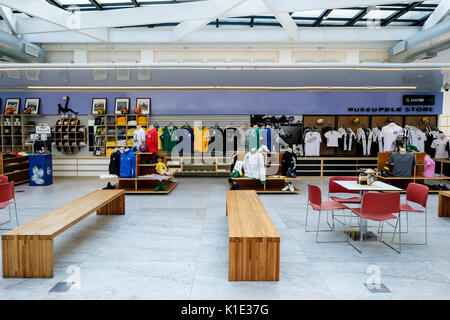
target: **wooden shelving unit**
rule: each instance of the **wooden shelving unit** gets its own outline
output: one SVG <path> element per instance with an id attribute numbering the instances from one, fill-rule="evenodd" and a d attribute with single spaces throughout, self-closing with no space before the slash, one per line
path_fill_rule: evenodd
<path id="1" fill-rule="evenodd" d="M 41 116 L 37 114 L 28 114 L 30 115 L 20 114 L 11 115 L 7 114 L 2 114 L 0 117 L 0 152 L 16 151 L 27 150 L 31 150 L 31 146 L 25 145 L 26 138 L 28 138 L 30 134 L 35 133 L 35 130 L 37 122 L 36 120 Z"/>
<path id="2" fill-rule="evenodd" d="M 55 125 L 52 129 L 53 140 L 58 151 L 67 154 L 75 154 L 79 152 L 81 148 L 86 147 L 86 127 L 81 124 L 80 120 L 75 117 L 62 117 Z"/>
<path id="3" fill-rule="evenodd" d="M 0 154 L 0 175 L 8 176 L 9 181 L 14 181 L 16 185 L 29 182 L 29 157 L 27 156 L 13 157 L 9 157 L 5 158 L 4 155 L 12 152 L 4 152 Z M 23 150 L 19 150 L 16 152 L 25 151 Z"/>
<path id="4" fill-rule="evenodd" d="M 258 193 L 264 194 L 262 193 L 287 194 L 296 194 L 300 192 L 294 185 L 294 191 L 286 190 L 288 191 L 281 191 L 286 185 L 288 181 L 298 181 L 302 179 L 300 177 L 292 178 L 287 177 L 283 176 L 266 176 L 266 183 L 262 184 L 260 180 L 251 178 L 243 177 L 236 178 L 232 177 L 230 179 L 237 181 L 239 187 L 243 190 L 254 190 Z M 232 185 L 230 182 L 230 188 Z"/>
<path id="5" fill-rule="evenodd" d="M 118 181 L 115 185 L 115 189 L 124 189 L 127 194 L 168 194 L 176 187 L 177 183 L 169 180 L 173 176 L 168 176 L 161 181 L 162 183 L 166 185 L 167 190 L 154 191 L 158 183 L 159 180 L 155 178 L 140 178 L 139 176 L 152 174 L 156 174 L 156 159 L 159 155 L 163 158 L 162 162 L 167 164 L 167 156 L 165 152 L 160 152 L 156 153 L 136 153 L 136 178 L 116 178 L 104 179 L 107 180 Z M 148 163 L 150 158 L 152 163 Z"/>
<path id="6" fill-rule="evenodd" d="M 123 114 L 107 114 L 105 115 L 90 115 L 93 117 L 96 124 L 94 124 L 94 135 L 95 139 L 94 148 L 94 155 L 106 156 L 108 155 L 107 150 L 110 149 L 112 150 L 117 147 L 133 147 L 133 132 L 139 124 L 145 130 L 147 129 L 150 117 L 150 115 Z"/>

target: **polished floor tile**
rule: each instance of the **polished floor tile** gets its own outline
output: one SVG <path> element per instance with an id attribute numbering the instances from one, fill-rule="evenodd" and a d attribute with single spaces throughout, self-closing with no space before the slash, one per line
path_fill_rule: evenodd
<path id="1" fill-rule="evenodd" d="M 307 199 L 306 190 L 307 182 L 322 186 L 324 200 L 327 196 L 328 179 L 306 178 L 296 184 L 301 192 L 295 195 L 259 195 L 281 238 L 280 282 L 228 282 L 228 225 L 225 213 L 227 182 L 225 178 L 189 178 L 181 177 L 177 186 L 170 195 L 126 195 L 126 216 L 90 216 L 55 238 L 54 257 L 54 279 L 0 279 L 0 299 L 243 299 L 450 299 L 450 219 L 437 217 L 437 195 L 431 194 L 428 203 L 428 245 L 402 247 L 402 253 L 398 254 L 380 242 L 364 243 L 362 255 L 345 242 L 316 244 L 316 232 L 305 232 L 306 204 Z M 53 185 L 42 187 L 18 186 L 16 195 L 21 225 L 57 207 L 105 185 L 102 180 L 91 178 L 56 178 Z M 408 233 L 402 234 L 402 242 L 424 241 L 424 215 L 408 215 Z M 321 241 L 345 240 L 344 226 L 335 222 L 336 232 L 323 232 L 319 234 Z M 389 292 L 370 292 L 365 285 L 375 279 L 386 286 Z M 66 292 L 49 292 L 59 282 L 76 283 Z M 315 231 L 318 221 L 317 214 L 310 211 L 307 228 Z M 323 230 L 328 227 L 323 215 L 320 226 Z M 0 222 L 7 218 L 7 212 L 0 212 Z M 376 232 L 378 224 L 370 223 L 369 228 Z M 15 227 L 15 220 L 2 227 Z M 390 240 L 393 233 L 385 233 L 385 240 Z M 403 217 L 402 229 L 406 230 L 406 221 Z M 351 224 L 356 225 L 358 221 L 354 217 Z"/>

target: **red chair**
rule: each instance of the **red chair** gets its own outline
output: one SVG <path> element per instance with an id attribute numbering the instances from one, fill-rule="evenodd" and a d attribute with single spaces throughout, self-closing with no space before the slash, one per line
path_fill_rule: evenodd
<path id="1" fill-rule="evenodd" d="M 0 175 L 0 184 L 7 183 L 8 181 L 8 177 L 6 176 Z"/>
<path id="2" fill-rule="evenodd" d="M 358 194 L 359 196 L 360 192 L 358 191 L 351 191 L 343 187 L 335 182 L 336 181 L 357 181 L 359 177 L 351 177 L 345 176 L 341 177 L 337 176 L 335 177 L 331 177 L 329 180 L 329 198 L 340 203 L 347 204 L 360 204 L 361 200 L 362 199 L 358 196 L 351 197 L 347 198 L 343 198 L 335 196 L 332 196 L 332 194 Z"/>
<path id="3" fill-rule="evenodd" d="M 328 213 L 328 211 L 332 211 L 333 216 L 335 210 L 342 210 L 349 209 L 348 207 L 342 204 L 335 201 L 322 201 L 322 196 L 320 187 L 313 185 L 308 184 L 308 199 L 306 216 L 305 225 L 305 232 L 316 232 L 316 243 L 329 243 L 346 242 L 353 246 L 356 250 L 360 251 L 352 245 L 349 241 L 348 234 L 347 235 L 347 240 L 343 241 L 318 241 L 318 236 L 319 232 L 327 232 L 334 231 L 334 227 L 329 224 L 327 214 L 327 223 L 330 229 L 324 230 L 320 230 L 320 220 L 322 212 L 324 211 Z M 314 211 L 318 211 L 319 214 L 318 219 L 317 230 L 307 230 L 307 225 L 309 210 L 309 205 Z M 332 216 L 333 220 L 335 218 Z"/>
<path id="4" fill-rule="evenodd" d="M 362 232 L 362 219 L 365 219 L 382 223 L 381 230 L 381 234 L 379 240 L 396 252 L 401 253 L 401 229 L 400 206 L 400 193 L 382 193 L 368 192 L 363 196 L 362 203 L 362 208 L 351 208 L 352 212 L 360 217 L 360 238 L 362 243 L 363 237 Z M 394 237 L 398 225 L 399 227 L 399 251 L 392 246 L 382 240 L 384 222 L 393 219 L 397 219 L 394 232 Z M 394 215 L 398 213 L 398 216 Z"/>
<path id="5" fill-rule="evenodd" d="M 16 217 L 16 222 L 17 226 L 19 226 L 19 222 L 17 212 L 16 202 L 14 192 L 14 183 L 12 180 L 11 182 L 0 184 L 0 209 L 4 209 L 8 207 L 9 213 L 9 221 L 5 222 L 1 224 L 0 225 L 1 226 L 7 223 L 11 222 L 11 205 L 14 204 L 15 213 Z M 1 229 L 4 230 L 6 229 Z"/>
<path id="6" fill-rule="evenodd" d="M 406 195 L 406 203 L 400 204 L 400 214 L 403 212 L 410 213 L 408 212 L 420 213 L 424 213 L 425 225 L 424 224 L 425 230 L 425 243 L 406 243 L 409 245 L 427 245 L 427 201 L 429 192 L 429 188 L 422 184 L 413 183 L 409 183 L 407 188 Z M 411 202 L 419 205 L 425 210 L 419 209 L 415 209 L 408 203 Z M 409 213 L 406 216 L 407 233 L 409 226 L 408 219 Z M 395 236 L 395 232 L 392 240 L 393 241 Z"/>

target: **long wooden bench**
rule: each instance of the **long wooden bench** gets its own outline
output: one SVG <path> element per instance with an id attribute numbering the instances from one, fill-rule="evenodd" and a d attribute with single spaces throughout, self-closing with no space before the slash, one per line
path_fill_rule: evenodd
<path id="1" fill-rule="evenodd" d="M 258 196 L 254 190 L 229 190 L 227 193 L 227 208 L 229 240 L 229 281 L 279 281 L 280 252 L 280 237 Z"/>
<path id="2" fill-rule="evenodd" d="M 125 190 L 97 190 L 62 206 L 48 213 L 29 222 L 3 234 L 2 237 L 2 265 L 3 277 L 8 278 L 49 278 L 53 277 L 53 239 L 60 234 L 96 211 L 98 215 L 125 215 Z"/>

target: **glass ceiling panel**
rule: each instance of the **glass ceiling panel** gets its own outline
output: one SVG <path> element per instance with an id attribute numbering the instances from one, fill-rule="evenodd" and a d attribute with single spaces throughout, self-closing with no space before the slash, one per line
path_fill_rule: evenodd
<path id="1" fill-rule="evenodd" d="M 328 18 L 348 18 L 350 19 L 360 12 L 360 10 L 341 9 L 334 9 L 328 16 Z"/>
<path id="2" fill-rule="evenodd" d="M 322 14 L 323 10 L 311 10 L 307 11 L 303 11 L 295 12 L 291 15 L 294 17 L 318 17 Z"/>
<path id="3" fill-rule="evenodd" d="M 90 4 L 92 3 L 88 0 L 56 0 L 62 5 L 69 5 L 86 4 Z"/>

